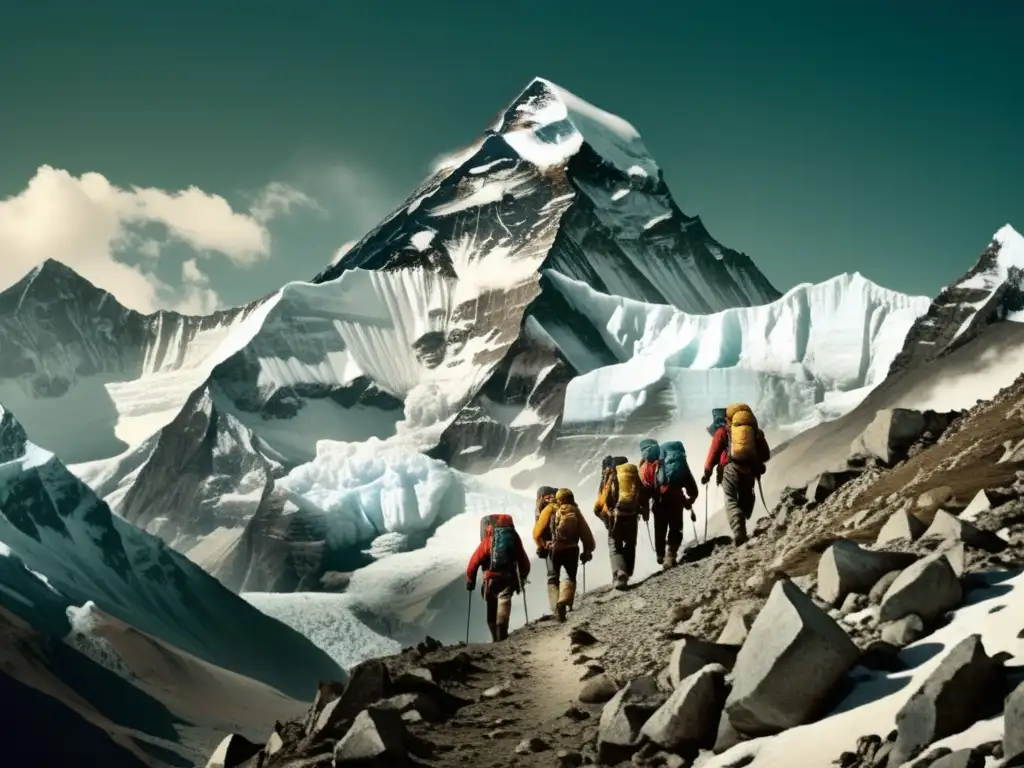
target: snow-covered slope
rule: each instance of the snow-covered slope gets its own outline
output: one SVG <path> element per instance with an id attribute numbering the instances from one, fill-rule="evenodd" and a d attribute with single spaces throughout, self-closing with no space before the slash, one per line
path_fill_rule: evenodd
<path id="1" fill-rule="evenodd" d="M 118 517 L 50 453 L 33 444 L 9 410 L 0 410 L 0 604 L 32 625 L 54 637 L 66 637 L 71 630 L 75 611 L 88 603 L 146 633 L 214 665 L 266 683 L 298 698 L 308 697 L 320 678 L 341 674 L 337 666 L 295 631 L 261 614 L 183 556 Z"/>
<path id="2" fill-rule="evenodd" d="M 994 235 L 988 247 L 983 251 L 974 267 L 959 280 L 942 290 L 923 317 L 918 320 L 907 336 L 903 349 L 893 362 L 892 372 L 923 364 L 949 353 L 982 333 L 987 326 L 1004 320 L 1024 322 L 1024 238 L 1008 223 Z"/>
<path id="3" fill-rule="evenodd" d="M 498 121 L 478 142 L 446 160 L 407 202 L 316 278 L 317 283 L 333 279 L 351 268 L 396 269 L 421 266 L 465 278 L 470 271 L 477 276 L 512 270 L 523 278 L 536 270 L 529 261 L 586 283 L 600 291 L 645 301 L 671 304 L 688 312 L 712 312 L 729 307 L 762 304 L 780 296 L 747 256 L 727 249 L 712 238 L 697 217 L 686 216 L 675 204 L 658 168 L 633 126 L 544 79 L 536 78 L 505 110 Z"/>

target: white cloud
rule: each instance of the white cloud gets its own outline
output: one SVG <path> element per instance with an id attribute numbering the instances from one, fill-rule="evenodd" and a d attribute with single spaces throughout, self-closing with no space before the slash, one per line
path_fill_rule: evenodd
<path id="1" fill-rule="evenodd" d="M 86 173 L 76 177 L 64 170 L 42 165 L 23 191 L 0 201 L 0 289 L 5 288 L 46 259 L 60 260 L 128 306 L 146 312 L 169 307 L 182 311 L 207 311 L 217 305 L 217 297 L 195 258 L 182 264 L 182 285 L 174 288 L 160 280 L 154 272 L 165 245 L 175 242 L 186 245 L 205 259 L 217 254 L 244 268 L 270 256 L 270 237 L 265 224 L 276 215 L 288 213 L 295 205 L 316 205 L 303 193 L 276 182 L 267 186 L 249 212 L 235 211 L 223 197 L 192 187 L 175 192 L 143 187 L 120 188 L 110 183 L 101 173 Z M 145 257 L 142 265 L 131 265 L 116 257 L 129 249 Z M 153 224 L 164 232 L 159 236 L 150 234 Z"/>

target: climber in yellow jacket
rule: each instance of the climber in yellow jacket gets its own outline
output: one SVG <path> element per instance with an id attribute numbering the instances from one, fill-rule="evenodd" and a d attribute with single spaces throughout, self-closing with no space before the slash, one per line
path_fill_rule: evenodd
<path id="1" fill-rule="evenodd" d="M 614 589 L 624 590 L 634 571 L 639 518 L 649 519 L 652 497 L 641 481 L 637 465 L 630 463 L 626 457 L 607 456 L 602 463 L 602 478 L 594 511 L 608 529 L 608 543 Z"/>
<path id="2" fill-rule="evenodd" d="M 549 602 L 552 612 L 557 615 L 559 621 L 565 621 L 567 610 L 571 610 L 574 602 L 578 565 L 589 561 L 596 546 L 594 536 L 575 501 L 572 490 L 563 488 L 557 491 L 553 502 L 544 507 L 536 521 L 533 531 L 533 537 L 538 550 L 546 551 L 549 565 L 547 584 Z M 560 573 L 564 568 L 565 578 L 559 581 Z M 582 553 L 578 550 L 582 543 Z"/>

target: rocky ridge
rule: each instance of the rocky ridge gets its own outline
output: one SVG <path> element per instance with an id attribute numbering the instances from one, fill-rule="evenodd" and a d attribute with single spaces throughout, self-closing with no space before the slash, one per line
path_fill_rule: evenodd
<path id="1" fill-rule="evenodd" d="M 353 670 L 349 686 L 323 686 L 305 721 L 279 725 L 263 747 L 252 745 L 227 761 L 231 736 L 209 765 L 255 767 L 401 764 L 504 766 L 526 765 L 757 766 L 759 749 L 798 726 L 828 721 L 855 687 L 902 677 L 940 651 L 944 653 L 895 714 L 865 733 L 850 732 L 817 753 L 794 755 L 792 765 L 875 768 L 1024 765 L 1024 688 L 1010 655 L 981 634 L 968 634 L 947 648 L 920 642 L 949 624 L 952 611 L 985 602 L 1024 567 L 1024 375 L 993 399 L 962 413 L 883 412 L 853 445 L 847 465 L 801 489 L 788 489 L 772 514 L 757 521 L 751 541 L 736 549 L 725 539 L 688 547 L 682 566 L 655 575 L 625 592 L 595 590 L 582 596 L 567 626 L 543 618 L 513 633 L 508 644 L 445 648 L 429 642 L 393 658 L 365 662 Z M 967 731 L 958 750 L 939 743 Z M 991 738 L 992 730 L 975 726 L 1001 722 L 1001 738 Z"/>

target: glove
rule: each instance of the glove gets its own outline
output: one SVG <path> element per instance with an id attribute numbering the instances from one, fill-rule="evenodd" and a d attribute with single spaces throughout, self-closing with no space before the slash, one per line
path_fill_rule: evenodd
<path id="1" fill-rule="evenodd" d="M 467 581 L 466 586 L 468 591 L 472 592 L 475 588 L 475 581 Z"/>
<path id="2" fill-rule="evenodd" d="M 702 485 L 707 485 L 710 480 L 711 472 L 707 470 L 703 475 L 700 481 Z"/>
<path id="3" fill-rule="evenodd" d="M 548 549 L 544 547 L 539 547 L 536 551 L 538 558 L 542 559 L 546 559 L 548 556 Z"/>
<path id="4" fill-rule="evenodd" d="M 697 519 L 697 515 L 691 508 L 690 513 L 690 518 L 692 522 L 696 523 Z"/>
<path id="5" fill-rule="evenodd" d="M 592 560 L 592 553 L 585 552 L 580 555 L 580 563 L 586 563 Z"/>
<path id="6" fill-rule="evenodd" d="M 643 519 L 645 523 L 649 521 L 650 516 L 650 512 L 649 511 L 645 511 L 641 513 L 642 519 Z"/>

